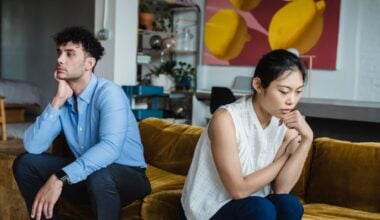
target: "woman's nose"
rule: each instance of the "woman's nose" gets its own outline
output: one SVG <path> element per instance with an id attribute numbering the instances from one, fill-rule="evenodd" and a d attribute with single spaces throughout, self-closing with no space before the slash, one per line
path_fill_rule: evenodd
<path id="1" fill-rule="evenodd" d="M 287 105 L 292 105 L 294 102 L 295 98 L 296 97 L 292 94 L 288 96 L 286 102 Z"/>

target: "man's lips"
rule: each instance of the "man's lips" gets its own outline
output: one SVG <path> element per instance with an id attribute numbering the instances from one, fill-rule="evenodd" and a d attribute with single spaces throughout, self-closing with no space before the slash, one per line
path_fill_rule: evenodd
<path id="1" fill-rule="evenodd" d="M 58 67 L 57 68 L 56 67 L 57 73 L 61 73 L 65 71 L 65 69 L 63 68 Z"/>

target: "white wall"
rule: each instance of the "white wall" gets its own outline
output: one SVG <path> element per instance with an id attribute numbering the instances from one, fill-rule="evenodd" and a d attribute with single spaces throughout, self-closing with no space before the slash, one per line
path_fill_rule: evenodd
<path id="1" fill-rule="evenodd" d="M 138 4 L 138 0 L 95 0 L 95 33 L 96 33 L 103 28 L 103 23 L 104 7 L 106 3 L 106 17 L 105 28 L 109 30 L 110 36 L 108 40 L 103 40 L 102 44 L 105 48 L 106 55 L 104 57 L 98 64 L 96 68 L 97 74 L 114 81 L 120 85 L 136 85 L 136 79 L 137 68 L 136 63 L 137 41 L 138 19 L 137 21 Z"/>

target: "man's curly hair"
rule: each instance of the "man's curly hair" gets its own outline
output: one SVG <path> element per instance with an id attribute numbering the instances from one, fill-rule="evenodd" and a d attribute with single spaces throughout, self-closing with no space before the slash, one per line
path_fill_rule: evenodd
<path id="1" fill-rule="evenodd" d="M 81 44 L 85 51 L 86 52 L 96 59 L 96 61 L 100 60 L 104 53 L 104 48 L 91 32 L 82 27 L 74 26 L 72 27 L 68 27 L 63 30 L 63 31 L 58 33 L 54 35 L 54 40 L 57 46 L 65 45 L 66 44 L 71 41 L 73 43 L 77 44 Z"/>

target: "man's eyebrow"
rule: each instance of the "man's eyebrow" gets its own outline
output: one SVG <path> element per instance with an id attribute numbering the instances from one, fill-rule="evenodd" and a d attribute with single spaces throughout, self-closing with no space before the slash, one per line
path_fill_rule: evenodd
<path id="1" fill-rule="evenodd" d="M 73 49 L 69 48 L 61 50 L 62 49 L 57 48 L 56 51 L 59 52 L 64 51 L 69 52 L 76 51 Z"/>

